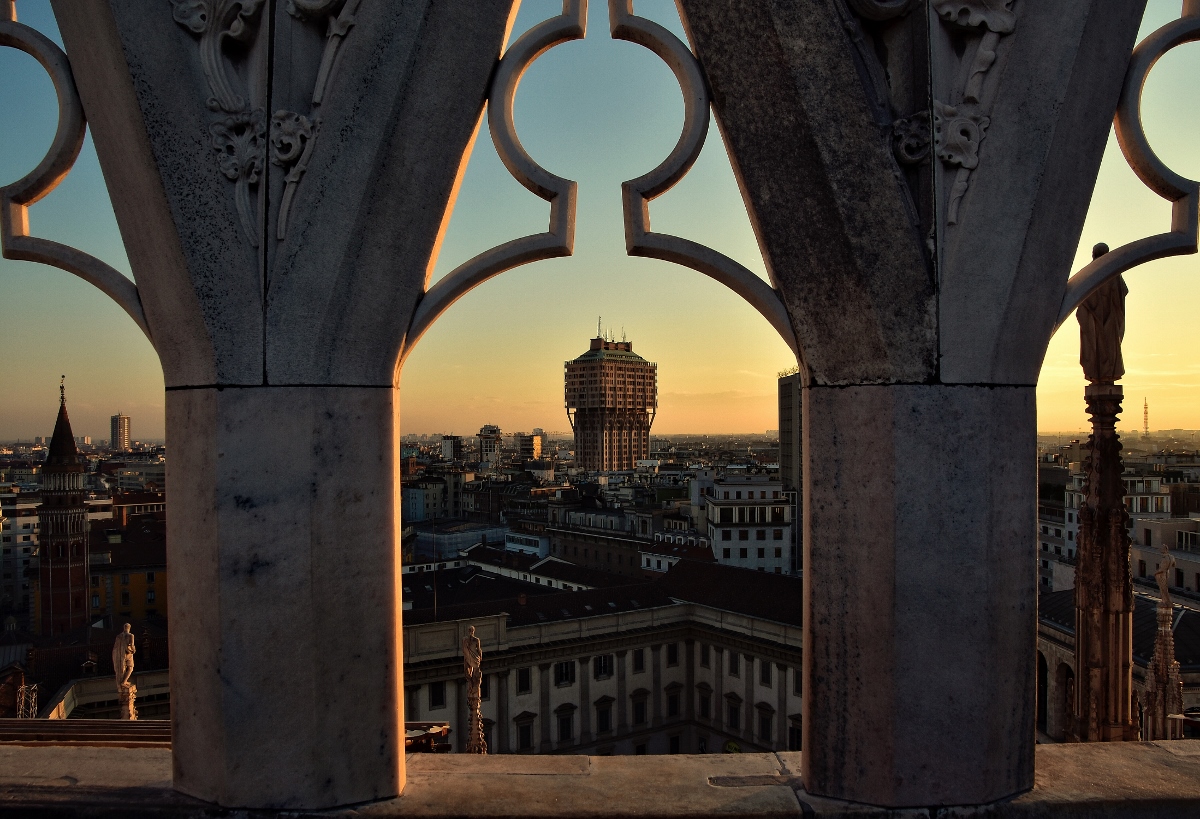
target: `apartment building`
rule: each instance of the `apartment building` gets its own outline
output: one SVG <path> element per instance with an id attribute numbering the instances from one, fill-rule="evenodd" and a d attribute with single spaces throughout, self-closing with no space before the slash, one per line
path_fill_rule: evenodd
<path id="1" fill-rule="evenodd" d="M 705 498 L 709 538 L 717 561 L 723 564 L 779 574 L 791 573 L 793 564 L 792 509 L 781 481 L 762 475 L 728 476 L 714 481 L 712 493 Z"/>

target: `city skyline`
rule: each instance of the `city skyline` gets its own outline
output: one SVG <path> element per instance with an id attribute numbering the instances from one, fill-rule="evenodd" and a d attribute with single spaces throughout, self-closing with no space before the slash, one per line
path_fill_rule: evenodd
<path id="1" fill-rule="evenodd" d="M 622 326 L 661 367 L 656 434 L 740 433 L 776 428 L 776 373 L 794 364 L 787 346 L 752 308 L 709 278 L 665 262 L 625 257 L 618 184 L 658 164 L 677 139 L 682 105 L 671 73 L 646 49 L 609 39 L 603 6 L 591 10 L 588 39 L 556 48 L 532 66 L 517 96 L 516 119 L 524 145 L 546 168 L 579 181 L 580 201 L 575 256 L 517 268 L 473 290 L 436 323 L 407 360 L 402 379 L 402 433 L 470 433 L 487 423 L 510 429 L 566 427 L 559 372 L 601 312 L 618 335 Z M 48 436 L 58 374 L 68 373 L 79 434 L 104 438 L 113 412 L 129 413 L 142 441 L 163 438 L 163 381 L 152 348 L 119 308 L 68 273 L 28 263 L 0 260 L 0 315 L 11 341 L 0 374 L 10 386 L 0 410 L 0 440 Z M 1140 428 L 1140 399 L 1150 399 L 1152 429 L 1200 428 L 1200 366 L 1188 360 L 1191 320 L 1187 305 L 1200 294 L 1195 256 L 1157 261 L 1129 275 L 1124 391 L 1131 398 L 1121 428 Z M 436 279 L 488 246 L 545 228 L 547 207 L 511 179 L 481 128 L 432 278 Z M 650 206 L 655 228 L 702 240 L 763 276 L 767 274 L 715 125 L 696 166 L 678 188 Z M 89 137 L 77 166 L 58 189 L 30 211 L 35 234 L 78 246 L 128 273 L 129 269 Z M 0 119 L 0 181 L 13 181 L 37 164 L 55 126 L 54 94 L 42 70 L 27 56 L 6 48 L 0 56 L 6 76 L 0 107 L 23 114 Z M 1135 179 L 1111 138 L 1074 268 L 1079 269 L 1099 240 L 1113 246 L 1166 229 L 1169 207 Z M 1166 56 L 1147 84 L 1144 113 L 1155 148 L 1170 166 L 1191 177 L 1200 176 L 1200 147 L 1187 137 L 1200 129 L 1200 107 L 1177 105 L 1200 70 L 1197 49 L 1180 49 Z M 1039 381 L 1039 430 L 1081 433 L 1086 427 L 1075 320 L 1071 318 L 1050 344 Z M 551 0 L 526 0 L 513 28 L 513 37 L 562 7 Z M 643 1 L 638 12 L 683 34 L 673 3 Z M 22 4 L 21 19 L 58 39 L 48 4 Z M 1151 0 L 1141 36 L 1178 14 L 1175 0 Z M 62 331 L 44 332 L 51 321 Z"/>

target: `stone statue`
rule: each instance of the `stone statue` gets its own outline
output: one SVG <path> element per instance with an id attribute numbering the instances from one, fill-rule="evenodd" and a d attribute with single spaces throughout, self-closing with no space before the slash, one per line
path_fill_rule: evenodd
<path id="1" fill-rule="evenodd" d="M 461 644 L 463 653 L 467 701 L 469 713 L 469 724 L 464 752 L 468 753 L 487 754 L 486 739 L 484 735 L 481 712 L 482 662 L 482 649 L 480 639 L 476 636 L 474 626 L 470 626 Z"/>
<path id="2" fill-rule="evenodd" d="M 1163 547 L 1164 558 L 1159 564 L 1154 574 L 1160 590 L 1160 602 L 1169 604 L 1171 600 L 1169 589 L 1170 582 L 1170 572 L 1174 570 L 1176 563 L 1174 558 L 1170 553 L 1165 543 Z"/>
<path id="3" fill-rule="evenodd" d="M 462 639 L 462 646 L 464 661 L 464 673 L 468 680 L 474 679 L 481 666 L 482 654 L 481 641 L 475 635 L 475 626 L 469 626 L 467 636 Z"/>
<path id="4" fill-rule="evenodd" d="M 134 669 L 135 639 L 129 623 L 125 623 L 123 631 L 118 634 L 112 650 L 112 660 L 120 707 L 120 718 L 126 720 L 137 720 L 136 699 L 136 687 L 131 680 Z"/>
<path id="5" fill-rule="evenodd" d="M 1124 375 L 1124 370 L 1121 346 L 1125 329 L 1125 312 L 1124 301 L 1128 291 L 1122 277 L 1117 276 L 1102 285 L 1080 305 L 1077 311 L 1077 319 L 1080 325 L 1080 362 L 1087 380 L 1091 382 L 1113 383 Z M 1108 251 L 1107 246 L 1100 244 L 1093 249 L 1093 259 L 1098 258 Z"/>
<path id="6" fill-rule="evenodd" d="M 131 631 L 130 623 L 126 623 L 122 632 L 118 634 L 113 646 L 112 657 L 114 672 L 118 689 L 130 683 L 134 668 L 135 638 Z"/>

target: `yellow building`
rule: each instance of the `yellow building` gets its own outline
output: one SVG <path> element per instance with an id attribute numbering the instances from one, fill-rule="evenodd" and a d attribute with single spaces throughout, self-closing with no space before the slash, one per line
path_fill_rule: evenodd
<path id="1" fill-rule="evenodd" d="M 99 521 L 93 524 L 92 533 L 89 602 L 93 620 L 108 616 L 114 625 L 127 620 L 167 618 L 168 612 L 164 515 L 132 516 L 125 527 L 116 527 L 113 521 Z"/>

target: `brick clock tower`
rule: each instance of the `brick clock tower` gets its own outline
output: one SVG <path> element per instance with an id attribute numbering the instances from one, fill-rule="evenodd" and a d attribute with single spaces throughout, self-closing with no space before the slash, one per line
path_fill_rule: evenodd
<path id="1" fill-rule="evenodd" d="M 88 624 L 87 585 L 89 573 L 88 526 L 84 487 L 85 467 L 77 451 L 65 404 L 65 386 L 60 386 L 60 407 L 42 476 L 42 502 L 38 512 L 40 528 L 39 567 L 40 607 L 37 622 L 39 632 L 44 635 L 62 633 Z"/>

